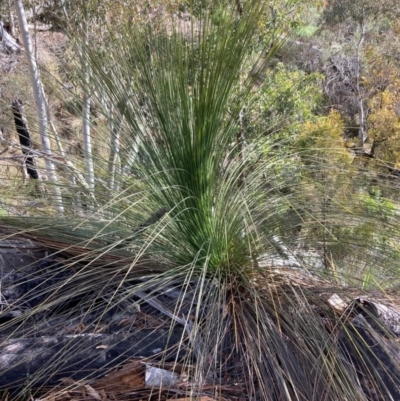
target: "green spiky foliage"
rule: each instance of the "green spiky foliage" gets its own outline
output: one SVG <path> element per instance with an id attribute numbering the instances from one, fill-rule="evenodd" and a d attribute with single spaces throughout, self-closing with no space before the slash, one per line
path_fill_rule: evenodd
<path id="1" fill-rule="evenodd" d="M 139 24 L 112 38 L 100 51 L 81 47 L 92 74 L 91 89 L 95 88 L 107 124 L 118 131 L 120 166 L 110 169 L 110 160 L 99 152 L 96 159 L 96 191 L 86 193 L 84 188 L 64 187 L 65 216 L 0 216 L 5 239 L 24 236 L 44 245 L 63 262 L 43 272 L 42 280 L 52 285 L 25 295 L 24 302 L 40 299 L 17 317 L 0 327 L 5 338 L 111 331 L 111 316 L 130 313 L 138 306 L 146 313 L 149 300 L 164 299 L 164 312 L 158 309 L 157 324 L 169 328 L 169 338 L 180 338 L 176 349 L 167 349 L 145 361 L 176 362 L 188 375 L 187 385 L 179 390 L 194 399 L 202 394 L 253 400 L 333 400 L 396 399 L 399 378 L 395 358 L 391 367 L 381 365 L 380 356 L 367 346 L 351 320 L 351 313 L 338 313 L 326 300 L 335 292 L 348 301 L 366 283 L 395 287 L 398 282 L 400 262 L 396 241 L 399 237 L 397 209 L 375 201 L 372 213 L 362 189 L 370 184 L 369 172 L 344 163 L 346 149 L 320 140 L 325 131 L 318 129 L 308 138 L 260 136 L 245 143 L 239 112 L 250 104 L 269 54 L 264 51 L 258 60 L 253 51 L 264 4 L 248 1 L 242 15 L 230 4 L 213 12 L 203 10 L 188 24 L 172 18 L 150 26 Z M 32 391 L 45 391 L 45 385 L 71 358 L 62 350 L 26 384 Z M 390 177 L 380 177 L 379 186 L 389 199 L 394 187 Z M 89 372 L 85 384 L 115 367 L 111 363 L 100 372 Z M 138 323 L 125 333 L 125 339 L 144 332 Z M 241 79 L 250 60 L 257 60 L 247 79 Z M 54 317 L 51 327 L 42 315 L 50 309 Z M 168 292 L 179 293 L 175 298 L 162 298 Z M 315 258 L 321 258 L 323 266 L 315 266 Z M 105 134 L 103 146 L 113 141 Z M 133 394 L 131 399 L 143 399 L 143 394 Z M 117 360 L 122 366 L 128 356 Z M 27 282 L 38 278 L 26 275 Z M 318 253 L 310 257 L 310 247 Z M 138 344 L 146 348 L 146 339 Z M 2 313 L 12 310 L 11 304 Z"/>

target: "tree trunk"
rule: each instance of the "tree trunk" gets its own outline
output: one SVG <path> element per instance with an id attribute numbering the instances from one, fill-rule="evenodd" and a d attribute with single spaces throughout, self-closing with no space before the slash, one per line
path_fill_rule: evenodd
<path id="1" fill-rule="evenodd" d="M 86 165 L 86 179 L 91 193 L 93 193 L 95 185 L 92 146 L 90 120 L 91 97 L 89 92 L 90 90 L 90 66 L 86 55 L 87 51 L 89 31 L 88 30 L 88 23 L 86 18 L 85 25 L 83 28 L 84 32 L 84 36 L 82 48 L 82 52 L 84 81 L 83 106 L 82 113 L 82 121 L 83 141 Z"/>
<path id="2" fill-rule="evenodd" d="M 364 101 L 363 96 L 361 85 L 361 52 L 363 43 L 365 38 L 366 30 L 364 21 L 359 25 L 360 31 L 360 36 L 356 46 L 356 90 L 358 106 L 359 122 L 359 137 L 361 144 L 362 148 L 368 139 L 367 132 L 366 121 Z"/>
<path id="3" fill-rule="evenodd" d="M 113 105 L 107 107 L 109 116 L 111 137 L 110 148 L 110 152 L 108 165 L 109 183 L 109 187 L 111 191 L 119 191 L 119 183 L 121 172 L 120 147 L 120 131 L 123 117 L 117 121 L 113 118 Z"/>
<path id="4" fill-rule="evenodd" d="M 29 67 L 36 106 L 38 116 L 39 128 L 39 132 L 43 149 L 46 155 L 51 156 L 51 148 L 47 128 L 47 116 L 46 105 L 42 83 L 40 79 L 38 66 L 34 57 L 32 45 L 22 0 L 14 0 L 15 7 L 18 18 L 19 26 L 21 33 L 24 47 Z M 52 185 L 56 208 L 60 214 L 65 210 L 63 209 L 61 193 L 60 189 L 57 185 L 57 179 L 54 165 L 50 157 L 45 159 L 47 172 L 49 179 L 54 185 Z"/>
<path id="5" fill-rule="evenodd" d="M 22 151 L 25 156 L 25 161 L 27 172 L 30 178 L 35 179 L 39 179 L 35 160 L 33 156 L 30 151 L 32 147 L 32 142 L 31 140 L 27 122 L 24 111 L 23 102 L 19 99 L 15 99 L 12 103 L 12 109 L 16 128 L 19 138 L 20 145 L 22 146 Z"/>

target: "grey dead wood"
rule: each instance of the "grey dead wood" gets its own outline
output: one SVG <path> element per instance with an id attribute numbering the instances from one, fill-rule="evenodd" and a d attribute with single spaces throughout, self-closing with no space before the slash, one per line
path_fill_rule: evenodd
<path id="1" fill-rule="evenodd" d="M 368 400 L 378 401 L 395 400 L 400 400 L 400 311 L 394 307 L 382 304 L 366 297 L 359 297 L 352 302 L 344 313 L 350 320 L 339 333 L 339 345 L 354 368 L 354 372 Z M 379 380 L 371 376 L 370 372 L 379 372 Z"/>
<path id="2" fill-rule="evenodd" d="M 397 339 L 385 337 L 371 327 L 361 314 L 339 334 L 339 340 L 340 347 L 354 370 L 355 381 L 360 383 L 364 393 L 368 397 L 367 400 L 375 401 L 400 400 L 400 347 Z M 379 377 L 375 376 L 378 371 Z M 374 372 L 373 377 L 370 372 Z"/>
<path id="3" fill-rule="evenodd" d="M 100 378 L 107 374 L 112 368 L 124 363 L 131 358 L 154 357 L 173 362 L 176 357 L 176 351 L 170 354 L 173 356 L 169 358 L 161 352 L 181 342 L 182 333 L 177 329 L 171 333 L 167 328 L 162 330 L 145 329 L 137 333 L 107 335 L 103 334 L 88 334 L 70 335 L 59 337 L 46 337 L 0 340 L 0 390 L 8 390 L 17 389 L 25 385 L 35 388 L 43 386 L 60 384 L 60 379 L 69 378 L 75 380 Z"/>
<path id="4" fill-rule="evenodd" d="M 26 292 L 34 290 L 47 296 L 45 285 L 56 285 L 57 280 L 63 281 L 70 274 L 66 268 L 55 275 L 52 270 L 56 268 L 47 249 L 26 240 L 1 240 L 0 246 L 0 389 L 17 390 L 28 384 L 36 388 L 45 385 L 57 385 L 61 379 L 66 377 L 74 380 L 87 379 L 104 376 L 110 369 L 125 362 L 131 358 L 154 357 L 158 360 L 168 360 L 167 355 L 171 355 L 172 361 L 183 356 L 183 348 L 166 351 L 171 347 L 181 345 L 185 329 L 176 325 L 173 329 L 168 325 L 156 329 L 142 329 L 135 327 L 129 330 L 119 326 L 117 333 L 100 333 L 88 332 L 76 334 L 43 335 L 47 331 L 52 334 L 51 322 L 57 320 L 59 326 L 74 325 L 65 320 L 65 314 L 58 317 L 46 316 L 46 311 L 42 312 L 40 326 L 35 330 L 28 326 L 35 323 L 29 320 L 20 319 L 25 309 L 34 307 L 42 301 L 42 295 L 37 295 L 26 298 Z M 109 327 L 112 328 L 113 314 L 103 314 L 109 321 Z M 26 301 L 20 302 L 25 297 Z M 98 319 L 94 314 L 93 319 Z"/>
<path id="5" fill-rule="evenodd" d="M 22 51 L 22 49 L 18 44 L 16 40 L 4 29 L 4 26 L 2 21 L 0 21 L 0 49 L 3 48 L 5 52 L 11 53 L 20 52 Z"/>
<path id="6" fill-rule="evenodd" d="M 22 148 L 22 151 L 25 157 L 25 163 L 28 175 L 32 179 L 39 179 L 36 162 L 33 156 L 30 151 L 33 146 L 28 126 L 28 123 L 25 114 L 24 106 L 22 100 L 18 99 L 14 99 L 12 103 L 12 110 L 14 117 L 15 126 L 18 134 L 20 144 Z"/>

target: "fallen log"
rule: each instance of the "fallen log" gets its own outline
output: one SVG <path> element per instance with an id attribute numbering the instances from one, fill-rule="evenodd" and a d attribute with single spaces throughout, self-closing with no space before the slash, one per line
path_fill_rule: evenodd
<path id="1" fill-rule="evenodd" d="M 10 53 L 14 52 L 18 52 L 22 51 L 22 49 L 18 44 L 16 40 L 4 29 L 4 26 L 2 21 L 0 21 L 0 42 L 5 50 L 5 51 Z"/>
<path id="2" fill-rule="evenodd" d="M 355 299 L 349 308 L 353 316 L 362 315 L 368 324 L 381 334 L 387 336 L 395 336 L 400 337 L 400 312 L 392 306 L 388 306 L 384 305 L 366 297 L 360 297 Z"/>
<path id="3" fill-rule="evenodd" d="M 156 357 L 156 360 L 168 360 L 167 350 L 171 347 L 181 345 L 185 327 L 176 326 L 171 330 L 169 323 L 157 328 L 141 329 L 139 322 L 129 328 L 122 322 L 129 317 L 136 321 L 133 312 L 117 313 L 117 308 L 106 313 L 99 310 L 93 311 L 84 311 L 86 327 L 83 333 L 74 328 L 75 334 L 68 334 L 68 328 L 74 319 L 79 321 L 79 317 L 70 315 L 63 308 L 46 309 L 36 312 L 34 308 L 46 298 L 50 297 L 53 291 L 65 283 L 71 274 L 71 269 L 55 262 L 47 249 L 30 241 L 13 239 L 0 241 L 0 338 L 0 390 L 18 390 L 27 385 L 31 388 L 36 388 L 46 385 L 53 386 L 59 384 L 60 379 L 67 378 L 78 380 L 102 377 L 112 368 L 121 365 L 131 358 L 146 357 Z M 90 332 L 89 328 L 100 330 L 100 315 L 109 332 L 99 333 Z M 172 352 L 172 361 L 184 353 L 181 347 Z M 63 328 L 65 333 L 55 335 L 54 333 Z M 80 296 L 71 292 L 71 299 Z M 113 333 L 114 325 L 118 331 Z"/>
<path id="4" fill-rule="evenodd" d="M 136 333 L 107 335 L 103 334 L 84 334 L 59 337 L 44 337 L 0 340 L 0 390 L 14 390 L 28 384 L 31 389 L 46 385 L 52 386 L 60 383 L 60 379 L 67 378 L 75 380 L 90 379 L 102 377 L 114 367 L 126 362 L 129 358 L 154 357 L 168 361 L 176 361 L 177 353 L 176 349 L 171 353 L 169 359 L 167 350 L 179 344 L 182 339 L 182 330 L 176 329 L 172 331 L 165 329 L 157 330 L 147 329 Z"/>
<path id="5" fill-rule="evenodd" d="M 400 400 L 400 348 L 397 338 L 388 338 L 371 326 L 364 317 L 360 314 L 352 320 L 351 324 L 347 324 L 343 330 L 341 330 L 339 337 L 339 344 L 354 370 L 356 377 L 368 399 L 372 401 Z M 379 372 L 379 378 L 371 376 L 371 372 Z"/>

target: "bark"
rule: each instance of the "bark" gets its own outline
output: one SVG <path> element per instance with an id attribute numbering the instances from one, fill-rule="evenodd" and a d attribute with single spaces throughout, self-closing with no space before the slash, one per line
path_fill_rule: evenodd
<path id="1" fill-rule="evenodd" d="M 47 118 L 46 103 L 44 97 L 44 92 L 42 83 L 40 79 L 39 70 L 35 59 L 27 22 L 23 5 L 21 0 L 14 0 L 15 7 L 18 18 L 19 26 L 28 63 L 30 72 L 35 102 L 38 116 L 39 132 L 42 144 L 43 150 L 48 156 L 51 156 L 51 150 L 50 141 L 47 128 Z M 50 182 L 51 182 L 55 185 L 52 185 L 56 208 L 60 214 L 65 210 L 63 209 L 61 193 L 60 189 L 57 185 L 57 178 L 54 165 L 50 158 L 46 158 L 45 161 L 46 167 Z"/>
<path id="2" fill-rule="evenodd" d="M 22 101 L 16 98 L 12 103 L 12 108 L 16 129 L 19 137 L 19 141 L 22 148 L 22 151 L 25 156 L 25 161 L 27 172 L 30 178 L 35 179 L 39 179 L 35 160 L 29 149 L 33 148 L 32 147 L 32 143 L 27 122 L 24 111 L 24 107 Z"/>

